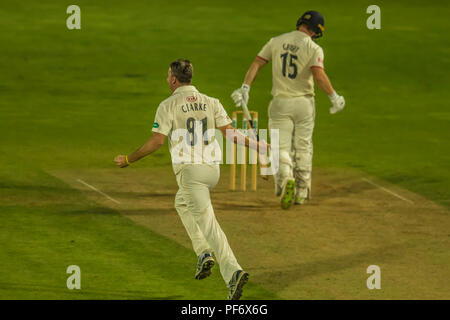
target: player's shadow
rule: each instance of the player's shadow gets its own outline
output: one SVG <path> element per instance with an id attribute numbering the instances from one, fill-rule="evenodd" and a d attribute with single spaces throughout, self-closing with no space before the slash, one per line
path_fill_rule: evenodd
<path id="1" fill-rule="evenodd" d="M 259 211 L 259 210 L 264 207 L 259 205 L 243 204 L 235 204 L 231 205 L 221 204 L 214 204 L 213 202 L 214 209 L 218 211 L 239 211 L 246 210 L 246 212 L 251 211 Z"/>
<path id="2" fill-rule="evenodd" d="M 372 264 L 382 264 L 388 261 L 398 259 L 411 245 L 406 242 L 401 244 L 381 247 L 357 253 L 343 255 L 336 257 L 282 267 L 273 267 L 273 270 L 260 273 L 256 272 L 258 268 L 255 268 L 256 277 L 266 285 L 269 285 L 269 289 L 279 292 L 289 287 L 294 282 L 300 280 L 309 278 L 323 274 L 334 273 L 343 270 L 355 267 L 362 266 L 361 274 L 365 275 L 365 268 Z"/>
<path id="3" fill-rule="evenodd" d="M 353 194 L 353 195 L 360 194 L 366 191 L 374 189 L 374 187 L 367 183 L 363 181 L 355 181 L 353 182 L 339 186 L 338 187 L 331 184 L 327 184 L 321 183 L 317 185 L 314 185 L 312 189 L 316 190 L 314 196 L 318 198 L 326 198 L 326 199 L 347 197 Z"/>
<path id="4" fill-rule="evenodd" d="M 130 215 L 134 216 L 138 216 L 159 215 L 176 215 L 176 212 L 174 208 L 145 208 L 143 209 L 138 209 L 120 210 L 121 214 L 125 215 L 126 216 Z"/>

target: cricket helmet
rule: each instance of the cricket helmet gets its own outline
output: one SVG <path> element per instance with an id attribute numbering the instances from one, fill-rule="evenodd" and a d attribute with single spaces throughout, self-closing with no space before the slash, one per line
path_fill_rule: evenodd
<path id="1" fill-rule="evenodd" d="M 311 38 L 315 39 L 320 37 L 323 35 L 324 27 L 324 19 L 322 15 L 318 12 L 316 11 L 307 11 L 298 19 L 297 24 L 297 28 L 302 24 L 304 24 L 308 26 L 308 28 L 312 30 L 316 34 Z"/>

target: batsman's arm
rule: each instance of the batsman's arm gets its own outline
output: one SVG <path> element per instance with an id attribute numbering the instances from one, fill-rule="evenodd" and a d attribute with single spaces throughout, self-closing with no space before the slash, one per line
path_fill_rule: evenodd
<path id="1" fill-rule="evenodd" d="M 237 107 L 242 106 L 243 103 L 247 104 L 249 99 L 249 94 L 250 88 L 258 73 L 260 68 L 261 68 L 269 62 L 261 57 L 257 57 L 253 62 L 245 75 L 244 82 L 241 87 L 233 91 L 231 96 L 235 103 Z"/>
<path id="2" fill-rule="evenodd" d="M 328 96 L 333 106 L 330 109 L 330 114 L 334 114 L 342 110 L 345 106 L 345 100 L 343 96 L 338 95 L 332 86 L 330 81 L 323 68 L 319 67 L 311 67 L 312 73 L 315 80 L 320 89 L 324 91 Z"/>
<path id="3" fill-rule="evenodd" d="M 312 67 L 311 69 L 313 77 L 319 88 L 323 91 L 328 95 L 332 95 L 335 91 L 333 88 L 329 79 L 323 68 L 317 67 Z"/>
<path id="4" fill-rule="evenodd" d="M 244 81 L 243 83 L 249 86 L 250 87 L 256 78 L 257 75 L 260 69 L 266 65 L 269 62 L 259 57 L 256 57 L 255 59 L 248 70 L 245 76 Z"/>
<path id="5" fill-rule="evenodd" d="M 154 132 L 152 137 L 147 140 L 139 149 L 127 156 L 123 155 L 118 155 L 114 160 L 117 166 L 121 167 L 125 167 L 132 163 L 137 161 L 146 156 L 156 151 L 165 143 L 166 135 L 160 133 Z"/>

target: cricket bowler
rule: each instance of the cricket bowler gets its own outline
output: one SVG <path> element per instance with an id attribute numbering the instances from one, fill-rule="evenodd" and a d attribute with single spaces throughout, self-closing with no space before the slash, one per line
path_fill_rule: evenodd
<path id="1" fill-rule="evenodd" d="M 313 149 L 312 138 L 315 118 L 314 79 L 320 89 L 328 95 L 332 104 L 329 112 L 333 114 L 343 109 L 345 105 L 345 99 L 334 90 L 328 77 L 324 70 L 324 54 L 322 49 L 314 40 L 321 37 L 324 31 L 324 18 L 318 11 L 307 11 L 298 19 L 295 30 L 270 39 L 258 54 L 248 70 L 241 88 L 234 91 L 231 96 L 238 107 L 248 103 L 250 88 L 256 77 L 259 70 L 271 61 L 272 65 L 272 94 L 273 98 L 268 107 L 269 129 L 279 129 L 279 143 L 280 165 L 279 170 L 274 176 L 276 196 L 280 196 L 281 205 L 282 209 L 288 209 L 292 203 L 302 204 L 311 197 L 311 178 Z"/>
<path id="2" fill-rule="evenodd" d="M 193 249 L 198 257 L 195 279 L 203 279 L 209 276 L 216 259 L 219 265 L 221 274 L 229 289 L 228 300 L 238 300 L 241 296 L 243 286 L 247 283 L 249 276 L 238 263 L 228 243 L 227 238 L 216 220 L 210 197 L 210 191 L 218 183 L 220 170 L 218 161 L 204 158 L 199 161 L 195 161 L 196 156 L 202 155 L 201 151 L 212 144 L 212 135 L 216 128 L 225 136 L 235 143 L 240 143 L 255 149 L 267 150 L 268 144 L 264 141 L 257 141 L 250 139 L 238 130 L 234 129 L 231 124 L 231 120 L 219 100 L 200 93 L 191 83 L 193 72 L 193 67 L 189 60 L 179 59 L 170 64 L 167 79 L 172 95 L 161 103 L 158 107 L 152 129 L 153 135 L 143 146 L 136 151 L 128 155 L 118 155 L 114 160 L 117 166 L 123 168 L 156 151 L 163 145 L 167 136 L 172 159 L 173 168 L 179 189 L 175 197 L 175 208 L 192 242 Z M 179 161 L 180 151 L 183 155 L 183 161 Z"/>

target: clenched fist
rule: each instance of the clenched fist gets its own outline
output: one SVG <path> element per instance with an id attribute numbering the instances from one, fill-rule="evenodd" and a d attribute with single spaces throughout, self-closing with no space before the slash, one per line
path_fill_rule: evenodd
<path id="1" fill-rule="evenodd" d="M 120 167 L 123 168 L 127 167 L 129 164 L 127 162 L 127 156 L 123 155 L 117 155 L 114 159 L 115 164 Z"/>

